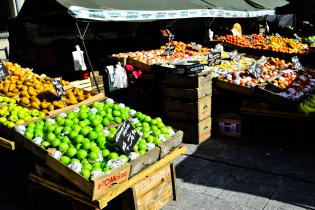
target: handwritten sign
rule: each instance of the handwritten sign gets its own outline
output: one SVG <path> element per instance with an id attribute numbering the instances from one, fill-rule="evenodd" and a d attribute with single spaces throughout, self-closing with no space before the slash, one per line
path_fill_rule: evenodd
<path id="1" fill-rule="evenodd" d="M 126 120 L 118 129 L 118 130 L 115 136 L 114 137 L 114 141 L 116 142 L 126 155 L 129 155 L 133 150 L 135 145 L 140 138 L 140 135 L 135 129 L 130 122 L 131 121 Z"/>
<path id="2" fill-rule="evenodd" d="M 221 55 L 218 51 L 218 53 L 208 53 L 208 65 L 210 66 L 219 65 L 221 62 Z"/>
<path id="3" fill-rule="evenodd" d="M 175 51 L 175 45 L 173 45 L 170 43 L 168 43 L 165 50 L 162 55 L 167 56 L 168 56 L 172 55 Z"/>
<path id="4" fill-rule="evenodd" d="M 9 77 L 9 74 L 2 60 L 0 60 L 0 81 L 7 77 L 8 75 Z"/>
<path id="5" fill-rule="evenodd" d="M 269 36 L 266 36 L 266 44 L 270 44 L 271 43 L 270 38 Z"/>
<path id="6" fill-rule="evenodd" d="M 298 70 L 303 70 L 303 68 L 297 56 L 295 56 L 291 58 L 293 65 L 294 68 Z"/>
<path id="7" fill-rule="evenodd" d="M 254 43 L 253 38 L 251 35 L 247 35 L 249 36 L 246 36 L 250 43 L 251 44 L 253 44 Z"/>
<path id="8" fill-rule="evenodd" d="M 67 95 L 63 87 L 63 86 L 60 81 L 55 79 L 51 79 L 51 81 L 53 85 L 58 96 L 63 97 L 65 97 Z"/>
<path id="9" fill-rule="evenodd" d="M 263 71 L 263 69 L 259 64 L 258 62 L 254 62 L 251 66 L 250 64 L 249 71 L 255 78 L 260 78 Z"/>

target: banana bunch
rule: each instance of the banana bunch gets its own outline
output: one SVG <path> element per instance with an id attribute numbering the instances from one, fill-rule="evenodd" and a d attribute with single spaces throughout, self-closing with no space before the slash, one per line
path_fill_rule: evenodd
<path id="1" fill-rule="evenodd" d="M 309 97 L 299 104 L 299 110 L 304 113 L 308 114 L 311 113 L 315 113 L 315 94 L 311 94 Z"/>

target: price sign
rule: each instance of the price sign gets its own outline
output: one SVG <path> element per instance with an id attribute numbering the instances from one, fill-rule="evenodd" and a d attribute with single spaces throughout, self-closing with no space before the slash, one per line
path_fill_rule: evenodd
<path id="1" fill-rule="evenodd" d="M 67 95 L 63 87 L 63 86 L 60 81 L 55 79 L 51 79 L 51 81 L 53 85 L 58 96 L 63 97 L 65 97 Z"/>
<path id="2" fill-rule="evenodd" d="M 263 69 L 259 64 L 258 62 L 254 62 L 249 68 L 249 72 L 256 78 L 260 78 L 263 71 Z"/>
<path id="3" fill-rule="evenodd" d="M 234 61 L 236 62 L 239 61 L 240 57 L 237 51 L 238 50 L 235 50 L 229 53 L 229 58 Z"/>
<path id="4" fill-rule="evenodd" d="M 221 62 L 221 56 L 220 52 L 216 53 L 208 53 L 208 65 L 210 66 L 219 65 Z"/>
<path id="5" fill-rule="evenodd" d="M 0 81 L 7 77 L 8 75 L 9 77 L 9 74 L 3 62 L 2 61 L 1 59 L 0 62 Z"/>
<path id="6" fill-rule="evenodd" d="M 250 43 L 251 44 L 253 44 L 254 43 L 253 38 L 253 37 L 249 35 L 247 36 L 246 36 Z"/>
<path id="7" fill-rule="evenodd" d="M 266 36 L 266 44 L 270 44 L 271 43 L 270 38 L 269 36 Z"/>
<path id="8" fill-rule="evenodd" d="M 130 122 L 131 121 L 126 120 L 118 129 L 118 130 L 115 136 L 114 135 L 114 140 L 119 146 L 127 156 L 133 151 L 134 147 L 139 139 L 140 139 L 140 135 L 135 129 Z"/>
<path id="9" fill-rule="evenodd" d="M 303 68 L 297 56 L 295 56 L 291 58 L 293 65 L 294 68 L 298 70 L 303 70 Z"/>
<path id="10" fill-rule="evenodd" d="M 167 46 L 163 54 L 161 55 L 168 56 L 169 56 L 173 54 L 175 50 L 175 46 L 169 43 L 168 45 L 167 43 Z"/>

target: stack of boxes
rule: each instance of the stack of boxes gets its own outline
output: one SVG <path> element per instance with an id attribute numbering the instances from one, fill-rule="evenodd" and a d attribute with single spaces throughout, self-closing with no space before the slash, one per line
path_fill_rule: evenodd
<path id="1" fill-rule="evenodd" d="M 209 72 L 203 72 L 192 75 L 185 75 L 173 74 L 165 75 L 164 98 L 164 111 L 165 117 L 171 126 L 184 131 L 184 142 L 199 144 L 211 137 L 211 123 L 212 125 L 211 111 L 212 81 Z"/>

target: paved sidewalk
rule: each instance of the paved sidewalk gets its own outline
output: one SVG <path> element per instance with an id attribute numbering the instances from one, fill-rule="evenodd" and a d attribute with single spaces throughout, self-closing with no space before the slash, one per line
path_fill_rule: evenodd
<path id="1" fill-rule="evenodd" d="M 315 209 L 315 157 L 297 152 L 287 151 L 280 148 L 272 148 L 258 146 L 252 147 L 247 145 L 243 146 L 226 141 L 209 141 L 199 146 L 193 145 L 189 145 L 189 153 L 176 160 L 177 186 L 179 193 L 178 201 L 174 201 L 164 208 L 164 210 L 175 210 L 230 209 L 245 210 L 264 209 L 268 210 L 275 209 L 288 209 L 292 210 L 309 209 Z"/>

